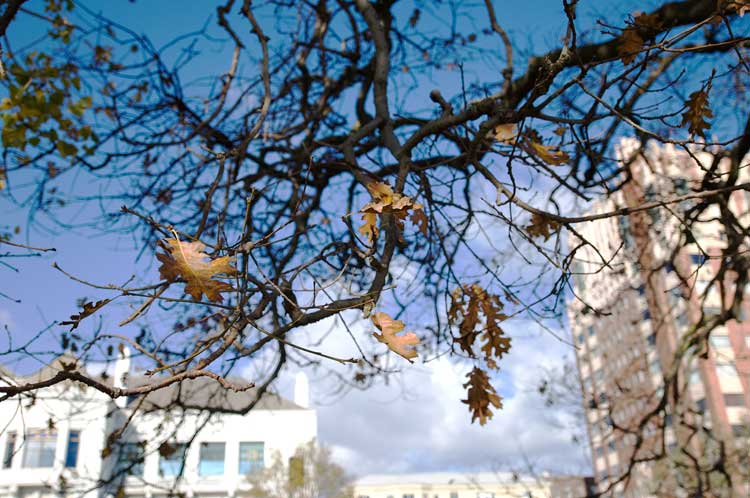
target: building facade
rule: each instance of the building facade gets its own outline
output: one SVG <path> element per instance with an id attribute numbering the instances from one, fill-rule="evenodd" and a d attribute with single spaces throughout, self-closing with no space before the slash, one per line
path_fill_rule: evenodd
<path id="1" fill-rule="evenodd" d="M 575 298 L 569 301 L 568 314 L 576 351 L 595 475 L 600 490 L 612 496 L 687 496 L 688 490 L 713 484 L 718 496 L 748 496 L 747 471 L 750 466 L 747 438 L 750 430 L 750 327 L 746 302 L 733 311 L 735 318 L 715 328 L 709 324 L 729 308 L 736 289 L 737 275 L 718 275 L 728 242 L 719 220 L 722 214 L 715 205 L 688 222 L 682 217 L 699 201 L 687 199 L 665 206 L 656 206 L 622 217 L 607 217 L 575 226 L 580 235 L 570 235 L 568 247 L 577 247 L 572 266 Z M 638 141 L 623 141 L 618 149 L 619 160 L 627 163 L 631 179 L 613 195 L 594 204 L 589 214 L 607 213 L 622 207 L 637 207 L 668 194 L 679 198 L 699 189 L 715 157 L 705 152 L 688 153 L 669 146 L 640 149 Z M 728 196 L 727 206 L 745 228 L 750 226 L 750 191 L 738 190 Z M 731 479 L 712 476 L 711 461 L 718 461 Z M 728 165 L 722 161 L 713 174 L 722 175 Z M 738 184 L 750 179 L 745 167 Z"/>
<path id="2" fill-rule="evenodd" d="M 190 497 L 231 497 L 248 496 L 250 489 L 246 475 L 270 464 L 276 451 L 287 460 L 298 447 L 315 438 L 317 429 L 316 412 L 308 407 L 307 379 L 298 377 L 294 402 L 272 395 L 264 395 L 246 415 L 230 413 L 256 401 L 256 391 L 228 392 L 212 379 L 203 377 L 182 382 L 140 398 L 112 400 L 100 392 L 78 383 L 64 382 L 37 392 L 34 398 L 13 399 L 0 403 L 0 447 L 3 452 L 0 473 L 0 497 L 69 497 L 93 498 L 123 496 L 144 498 L 179 495 Z M 20 377 L 4 372 L 3 382 L 19 382 L 49 378 L 63 365 L 58 361 L 29 376 Z M 129 360 L 122 354 L 115 368 L 115 381 L 134 383 L 147 381 L 136 377 L 128 380 Z"/>
<path id="3" fill-rule="evenodd" d="M 590 479 L 577 477 L 552 477 L 545 474 L 538 477 L 528 477 L 510 473 L 481 472 L 475 473 L 439 472 L 435 473 L 393 474 L 368 475 L 357 479 L 354 484 L 354 498 L 584 498 L 592 495 L 593 483 Z"/>

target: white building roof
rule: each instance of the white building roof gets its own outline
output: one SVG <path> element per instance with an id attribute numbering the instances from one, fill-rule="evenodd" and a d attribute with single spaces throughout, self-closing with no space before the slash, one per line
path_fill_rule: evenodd
<path id="1" fill-rule="evenodd" d="M 381 486 L 411 484 L 424 485 L 452 485 L 461 484 L 469 486 L 474 485 L 480 486 L 485 485 L 510 484 L 521 482 L 527 483 L 536 481 L 531 477 L 523 476 L 508 472 L 435 472 L 429 473 L 387 474 L 375 474 L 362 476 L 355 481 L 355 486 Z"/>

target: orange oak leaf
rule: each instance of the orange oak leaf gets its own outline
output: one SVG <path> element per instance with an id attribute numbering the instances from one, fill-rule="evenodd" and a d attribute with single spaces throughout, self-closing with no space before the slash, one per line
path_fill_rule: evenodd
<path id="1" fill-rule="evenodd" d="M 533 139 L 529 141 L 529 149 L 534 155 L 538 157 L 544 162 L 550 165 L 564 165 L 569 161 L 569 157 L 567 153 L 558 149 L 557 147 L 545 145 Z"/>
<path id="2" fill-rule="evenodd" d="M 228 256 L 220 257 L 212 260 L 204 251 L 206 246 L 200 242 L 183 242 L 176 238 L 169 238 L 162 245 L 166 252 L 157 254 L 157 259 L 162 262 L 159 272 L 164 280 L 173 281 L 181 277 L 186 283 L 185 292 L 195 299 L 200 300 L 203 294 L 212 302 L 222 302 L 221 292 L 232 290 L 232 286 L 229 283 L 213 279 L 216 275 L 223 274 L 229 276 L 235 274 L 236 270 L 231 264 L 232 258 Z"/>
<path id="3" fill-rule="evenodd" d="M 417 352 L 413 348 L 421 342 L 414 332 L 408 332 L 402 335 L 396 335 L 404 329 L 404 324 L 402 321 L 393 319 L 387 314 L 383 312 L 377 312 L 372 315 L 371 319 L 373 323 L 383 334 L 373 333 L 373 335 L 378 341 L 387 345 L 389 349 L 411 362 L 417 356 Z"/>
<path id="4" fill-rule="evenodd" d="M 518 134 L 518 129 L 517 124 L 511 123 L 497 125 L 494 129 L 494 139 L 500 142 L 512 143 Z"/>

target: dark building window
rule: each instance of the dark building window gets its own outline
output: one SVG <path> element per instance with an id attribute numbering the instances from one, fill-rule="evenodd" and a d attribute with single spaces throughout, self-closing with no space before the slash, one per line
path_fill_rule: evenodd
<path id="1" fill-rule="evenodd" d="M 642 311 L 642 316 L 643 320 L 649 320 L 651 317 L 650 312 L 651 311 L 647 308 Z"/>
<path id="2" fill-rule="evenodd" d="M 65 467 L 70 468 L 75 468 L 77 465 L 78 453 L 80 441 L 80 431 L 76 430 L 71 430 L 68 435 L 68 439 L 66 452 Z"/>
<path id="3" fill-rule="evenodd" d="M 588 329 L 588 334 L 589 336 L 593 336 L 595 335 L 595 331 L 593 326 L 589 326 Z"/>
<path id="4" fill-rule="evenodd" d="M 697 406 L 697 411 L 700 413 L 705 413 L 707 406 L 706 400 L 707 399 L 703 398 L 699 400 L 698 400 L 696 404 Z"/>
<path id="5" fill-rule="evenodd" d="M 135 476 L 143 476 L 145 453 L 144 444 L 136 442 L 127 442 L 121 444 L 119 449 L 118 460 L 115 469 L 115 475 L 121 474 Z"/>
<path id="6" fill-rule="evenodd" d="M 651 333 L 647 338 L 647 342 L 650 346 L 654 346 L 656 343 L 656 333 Z"/>
<path id="7" fill-rule="evenodd" d="M 730 394 L 724 394 L 724 401 L 726 406 L 739 406 L 737 407 L 745 406 L 745 402 L 744 395 L 740 393 L 734 393 Z"/>
<path id="8" fill-rule="evenodd" d="M 6 436 L 5 448 L 3 455 L 3 468 L 7 469 L 11 467 L 12 463 L 13 456 L 15 451 L 16 436 L 16 432 L 9 431 Z"/>

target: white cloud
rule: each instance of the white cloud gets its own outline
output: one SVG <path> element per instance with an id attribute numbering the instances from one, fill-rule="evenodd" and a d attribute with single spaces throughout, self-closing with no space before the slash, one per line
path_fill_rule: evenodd
<path id="1" fill-rule="evenodd" d="M 11 314 L 9 310 L 4 309 L 0 309 L 0 330 L 4 330 L 6 327 L 11 330 L 14 329 L 15 325 Z"/>
<path id="2" fill-rule="evenodd" d="M 332 400 L 326 395 L 333 388 L 324 381 L 312 384 L 313 400 L 318 410 L 320 440 L 332 446 L 335 458 L 351 472 L 358 475 L 379 472 L 397 472 L 455 470 L 505 469 L 522 470 L 526 460 L 538 465 L 538 470 L 573 473 L 586 473 L 585 450 L 571 442 L 566 413 L 546 407 L 542 398 L 535 391 L 541 367 L 549 368 L 560 364 L 570 348 L 548 334 L 538 332 L 538 327 L 529 326 L 530 332 L 510 333 L 514 338 L 512 351 L 501 363 L 501 375 L 494 380 L 498 390 L 505 396 L 503 409 L 496 412 L 494 418 L 484 427 L 470 423 L 470 412 L 460 400 L 465 398 L 464 382 L 469 366 L 457 364 L 446 356 L 426 364 L 404 365 L 404 372 L 387 385 L 381 383 L 366 391 L 354 391 Z M 332 334 L 347 333 L 336 329 Z"/>

